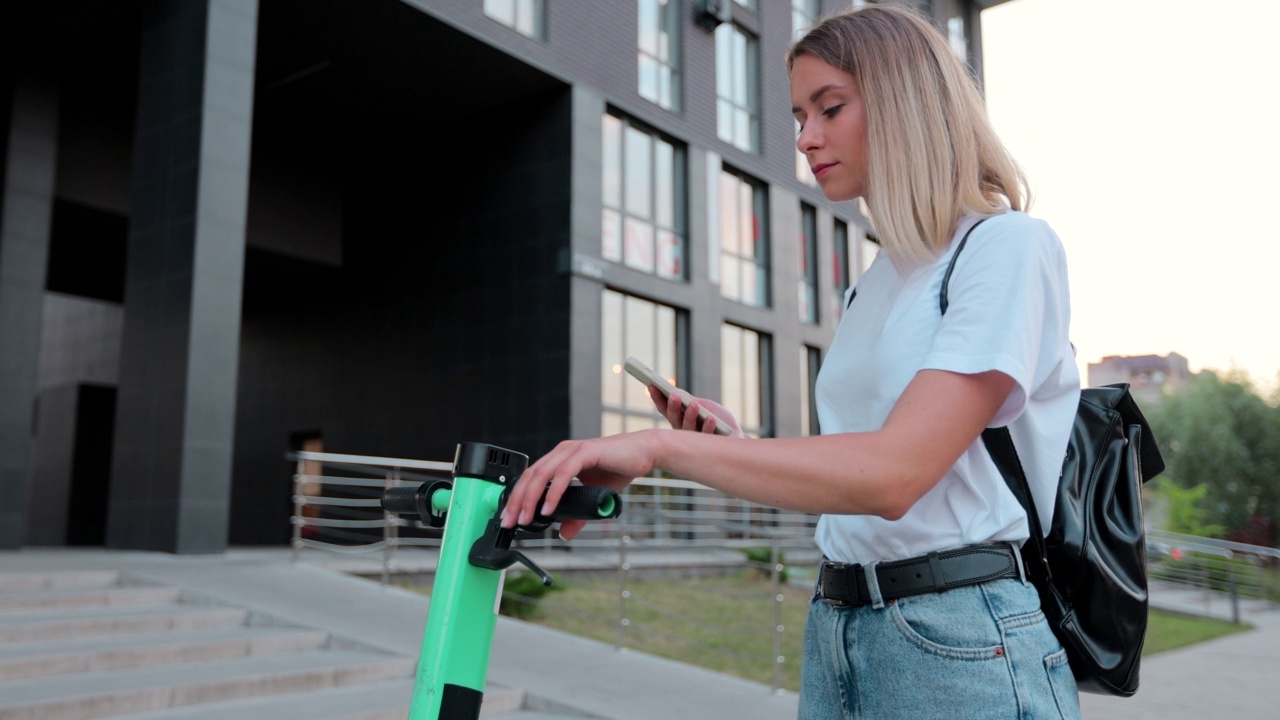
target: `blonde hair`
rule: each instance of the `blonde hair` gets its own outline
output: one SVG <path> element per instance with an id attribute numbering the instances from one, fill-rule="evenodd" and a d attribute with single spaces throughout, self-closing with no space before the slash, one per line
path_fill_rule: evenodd
<path id="1" fill-rule="evenodd" d="M 894 5 L 873 5 L 827 17 L 793 45 L 786 58 L 789 73 L 796 58 L 807 54 L 853 76 L 861 90 L 866 114 L 868 150 L 868 184 L 866 196 L 872 223 L 882 245 L 897 259 L 915 263 L 931 261 L 947 246 L 960 219 L 966 214 L 995 215 L 1008 209 L 1023 210 L 1030 205 L 1030 193 L 1026 178 L 995 133 L 987 117 L 984 102 L 971 75 L 930 21 L 913 10 Z"/>

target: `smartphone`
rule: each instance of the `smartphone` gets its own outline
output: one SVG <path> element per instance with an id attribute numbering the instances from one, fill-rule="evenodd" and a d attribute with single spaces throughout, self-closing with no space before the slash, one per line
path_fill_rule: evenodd
<path id="1" fill-rule="evenodd" d="M 624 364 L 624 368 L 628 373 L 647 386 L 652 385 L 657 387 L 664 397 L 668 398 L 676 390 L 666 379 L 655 372 L 642 362 L 633 357 L 628 357 Z M 716 418 L 715 434 L 728 436 L 731 432 L 727 424 L 721 418 Z M 698 425 L 701 426 L 712 413 L 704 406 L 699 406 Z"/>

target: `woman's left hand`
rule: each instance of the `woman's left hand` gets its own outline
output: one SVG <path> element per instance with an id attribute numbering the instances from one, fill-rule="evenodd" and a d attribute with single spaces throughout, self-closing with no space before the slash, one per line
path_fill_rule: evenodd
<path id="1" fill-rule="evenodd" d="M 606 487 L 620 492 L 636 478 L 647 474 L 654 468 L 658 431 L 648 430 L 594 439 L 565 441 L 525 470 L 511 492 L 502 515 L 501 526 L 507 528 L 533 521 L 537 510 L 546 516 L 553 512 L 566 488 L 575 477 L 585 485 Z M 567 540 L 572 539 L 588 521 L 566 520 L 560 523 L 560 536 Z M 541 509 L 536 507 L 545 488 L 546 498 Z"/>

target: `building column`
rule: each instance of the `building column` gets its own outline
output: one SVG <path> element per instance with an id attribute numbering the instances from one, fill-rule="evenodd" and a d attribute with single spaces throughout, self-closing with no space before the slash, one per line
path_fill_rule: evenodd
<path id="1" fill-rule="evenodd" d="M 54 192 L 57 149 L 58 108 L 57 87 L 53 81 L 32 75 L 20 75 L 15 84 L 5 160 L 0 236 L 0 549 L 20 547 L 26 540 L 32 443 L 44 289 L 46 280 Z"/>
<path id="2" fill-rule="evenodd" d="M 227 543 L 240 328 L 257 23 L 257 0 L 150 0 L 143 11 L 122 350 L 107 532 L 107 546 L 184 553 L 222 553 Z"/>

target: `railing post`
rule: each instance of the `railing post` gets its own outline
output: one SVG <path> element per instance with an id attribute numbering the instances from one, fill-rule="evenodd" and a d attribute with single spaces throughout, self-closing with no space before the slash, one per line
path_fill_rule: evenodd
<path id="1" fill-rule="evenodd" d="M 619 612 L 618 631 L 616 649 L 624 652 L 626 648 L 626 632 L 629 621 L 627 614 L 627 602 L 630 593 L 627 587 L 627 577 L 630 565 L 627 559 L 627 546 L 631 540 L 627 532 L 625 521 L 620 518 L 619 525 Z"/>
<path id="2" fill-rule="evenodd" d="M 291 520 L 293 524 L 291 547 L 292 545 L 291 563 L 297 563 L 302 545 L 302 529 L 304 521 L 302 510 L 304 503 L 302 492 L 304 479 L 305 461 L 298 457 L 293 482 L 294 515 Z"/>
<path id="3" fill-rule="evenodd" d="M 781 579 L 783 567 L 781 563 L 779 540 L 776 536 L 772 538 L 771 555 L 771 576 L 773 595 L 772 613 L 773 625 L 773 682 L 772 689 L 773 693 L 780 693 L 782 686 L 782 664 L 785 658 L 782 654 L 782 633 L 784 629 L 782 622 L 782 609 L 781 604 L 784 598 L 781 588 Z"/>
<path id="4" fill-rule="evenodd" d="M 391 556 L 394 548 L 394 527 L 392 514 L 384 509 L 383 540 L 383 555 L 381 585 L 385 587 L 389 581 Z M 385 476 L 384 490 L 397 486 L 400 475 L 399 467 L 391 467 Z"/>

